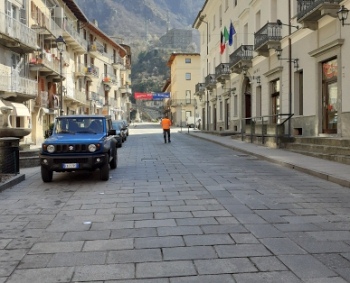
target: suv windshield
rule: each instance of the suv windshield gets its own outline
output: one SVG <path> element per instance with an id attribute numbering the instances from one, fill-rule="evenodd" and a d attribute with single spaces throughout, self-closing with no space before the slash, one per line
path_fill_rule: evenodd
<path id="1" fill-rule="evenodd" d="M 103 133 L 103 122 L 101 118 L 90 118 L 92 117 L 86 118 L 79 117 L 75 118 L 58 118 L 56 121 L 55 130 L 54 130 L 56 134 L 60 134 L 65 133 L 69 134 L 88 133 L 95 133 L 93 134 Z"/>

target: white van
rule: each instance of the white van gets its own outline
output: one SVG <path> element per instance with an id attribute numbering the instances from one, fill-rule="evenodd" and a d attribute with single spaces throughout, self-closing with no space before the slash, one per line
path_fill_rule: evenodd
<path id="1" fill-rule="evenodd" d="M 193 116 L 188 116 L 186 119 L 186 126 L 190 128 L 196 128 L 194 127 L 198 128 L 199 122 L 200 124 L 201 119 L 200 117 L 196 117 L 196 118 Z"/>

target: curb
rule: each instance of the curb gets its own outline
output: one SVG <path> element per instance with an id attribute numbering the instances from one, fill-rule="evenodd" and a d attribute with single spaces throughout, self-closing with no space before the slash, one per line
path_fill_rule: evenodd
<path id="1" fill-rule="evenodd" d="M 0 192 L 1 192 L 7 189 L 16 185 L 25 180 L 25 174 L 18 174 L 9 179 L 5 182 L 1 184 L 0 185 Z"/>

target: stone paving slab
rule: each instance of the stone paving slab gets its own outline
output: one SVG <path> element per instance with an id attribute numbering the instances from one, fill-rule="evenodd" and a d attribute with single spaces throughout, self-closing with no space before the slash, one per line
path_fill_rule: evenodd
<path id="1" fill-rule="evenodd" d="M 159 127 L 141 125 L 118 152 L 119 163 L 117 170 L 110 170 L 110 181 L 104 182 L 99 181 L 99 172 L 54 173 L 53 183 L 42 183 L 39 168 L 29 168 L 25 170 L 25 180 L 0 193 L 0 283 L 26 282 L 123 283 L 248 283 L 252 282 L 281 283 L 339 283 L 350 282 L 350 190 L 336 183 L 321 179 L 283 165 L 281 155 L 274 156 L 275 152 L 264 148 L 268 158 L 261 158 L 255 153 L 243 153 L 233 148 L 188 135 L 174 132 L 172 144 L 163 145 Z M 301 160 L 311 171 L 313 164 L 305 159 Z M 275 164 L 268 159 L 277 158 Z"/>

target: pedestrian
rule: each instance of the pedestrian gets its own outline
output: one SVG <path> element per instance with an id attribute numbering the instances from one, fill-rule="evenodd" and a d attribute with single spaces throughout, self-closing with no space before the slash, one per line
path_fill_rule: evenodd
<path id="1" fill-rule="evenodd" d="M 170 119 L 166 116 L 161 120 L 161 124 L 163 131 L 164 141 L 166 144 L 168 140 L 169 144 L 171 142 L 170 137 L 170 131 L 171 123 Z"/>

